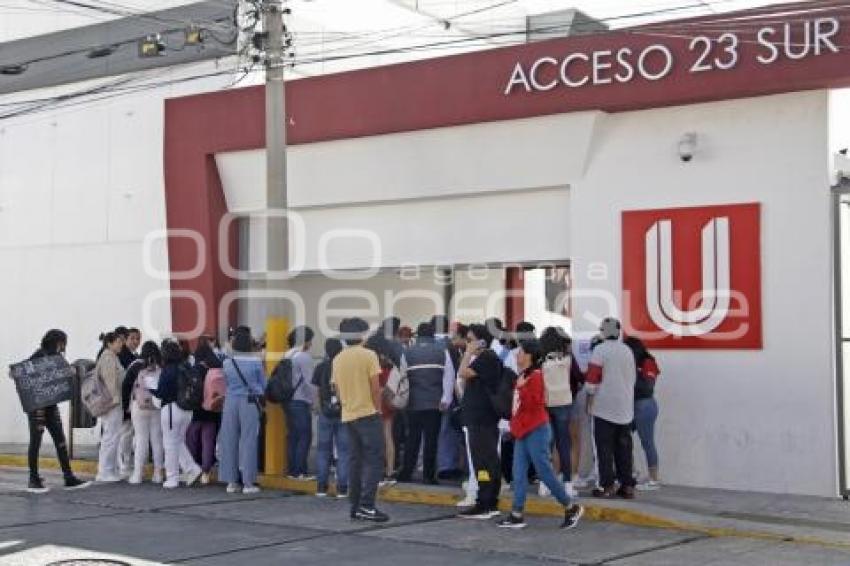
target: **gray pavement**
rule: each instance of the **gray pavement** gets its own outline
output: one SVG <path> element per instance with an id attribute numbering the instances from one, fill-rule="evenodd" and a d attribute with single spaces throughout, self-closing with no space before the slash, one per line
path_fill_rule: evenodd
<path id="1" fill-rule="evenodd" d="M 167 492 L 156 486 L 107 485 L 69 493 L 56 488 L 45 496 L 24 493 L 26 471 L 0 468 L 0 563 L 4 566 L 45 566 L 69 560 L 89 559 L 105 566 L 111 561 L 138 566 L 177 563 L 214 566 L 240 564 L 256 566 L 296 563 L 302 566 L 333 564 L 380 566 L 435 565 L 469 566 L 481 564 L 528 566 L 552 563 L 630 566 L 659 565 L 850 565 L 850 549 L 736 538 L 710 538 L 702 534 L 587 521 L 571 532 L 558 530 L 558 518 L 534 517 L 525 531 L 501 531 L 492 523 L 454 519 L 450 508 L 388 503 L 382 506 L 394 520 L 383 527 L 348 521 L 346 501 L 268 491 L 254 496 L 226 495 L 221 487 L 182 489 Z M 46 472 L 49 485 L 60 486 L 59 476 Z"/>

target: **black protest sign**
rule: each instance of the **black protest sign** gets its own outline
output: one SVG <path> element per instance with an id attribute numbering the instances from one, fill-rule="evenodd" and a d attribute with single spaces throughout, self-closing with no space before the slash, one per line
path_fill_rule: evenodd
<path id="1" fill-rule="evenodd" d="M 74 370 L 62 356 L 54 355 L 25 361 L 10 366 L 10 376 L 15 382 L 23 410 L 29 412 L 72 399 L 72 394 Z"/>

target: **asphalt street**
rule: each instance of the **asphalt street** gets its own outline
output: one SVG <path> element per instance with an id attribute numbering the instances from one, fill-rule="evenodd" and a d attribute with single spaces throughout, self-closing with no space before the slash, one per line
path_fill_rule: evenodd
<path id="1" fill-rule="evenodd" d="M 587 521 L 571 532 L 560 531 L 557 518 L 530 518 L 529 527 L 519 531 L 497 529 L 495 523 L 455 519 L 453 508 L 420 505 L 386 504 L 381 507 L 392 516 L 392 523 L 380 526 L 350 522 L 345 501 L 268 491 L 255 496 L 227 495 L 221 487 L 185 488 L 166 492 L 157 486 L 101 485 L 82 491 L 64 492 L 59 477 L 52 473 L 43 474 L 55 488 L 45 496 L 25 493 L 25 471 L 0 468 L 0 566 L 111 564 L 275 565 L 294 563 L 303 566 L 341 564 L 355 566 L 466 565 L 482 564 L 524 566 L 549 563 L 631 565 L 850 565 L 850 550 L 740 538 L 713 538 L 693 533 Z"/>

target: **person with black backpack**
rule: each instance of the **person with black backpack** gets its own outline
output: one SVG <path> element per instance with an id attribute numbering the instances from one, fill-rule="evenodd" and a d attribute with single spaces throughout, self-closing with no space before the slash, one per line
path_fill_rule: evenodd
<path id="1" fill-rule="evenodd" d="M 486 520 L 498 516 L 498 499 L 501 488 L 501 468 L 498 450 L 499 436 L 498 424 L 503 407 L 497 398 L 503 379 L 504 368 L 499 356 L 489 347 L 493 339 L 486 325 L 472 324 L 469 328 L 465 352 L 457 375 L 463 380 L 462 419 L 468 430 L 470 448 L 478 485 L 478 496 L 474 506 L 461 512 L 459 516 L 463 518 Z"/>
<path id="2" fill-rule="evenodd" d="M 341 404 L 332 383 L 332 372 L 333 360 L 343 349 L 343 343 L 337 338 L 328 338 L 325 343 L 326 357 L 314 368 L 312 384 L 317 388 L 320 408 L 318 419 L 317 465 L 317 497 L 327 497 L 331 464 L 335 447 L 337 456 L 336 469 L 336 497 L 342 499 L 348 497 L 349 442 L 347 428 L 341 423 Z"/>
<path id="3" fill-rule="evenodd" d="M 201 475 L 202 470 L 195 462 L 186 444 L 186 433 L 192 418 L 192 409 L 187 400 L 196 396 L 192 390 L 197 386 L 196 372 L 185 363 L 182 348 L 175 340 L 167 339 L 162 342 L 161 349 L 163 365 L 156 390 L 151 391 L 161 404 L 161 425 L 163 436 L 164 458 L 166 477 L 163 487 L 168 490 L 179 487 L 181 470 L 185 474 L 187 487 L 193 485 Z M 202 380 L 200 380 L 200 391 L 202 396 Z"/>

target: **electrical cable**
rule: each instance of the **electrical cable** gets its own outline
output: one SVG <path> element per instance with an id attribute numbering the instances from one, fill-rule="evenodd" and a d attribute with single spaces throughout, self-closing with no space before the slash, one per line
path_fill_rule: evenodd
<path id="1" fill-rule="evenodd" d="M 456 46 L 460 42 L 478 41 L 481 37 L 468 37 L 445 42 L 439 42 L 366 52 L 347 54 L 330 57 L 320 57 L 313 59 L 297 59 L 295 64 L 300 66 L 318 63 L 371 56 L 414 52 L 429 49 L 438 49 Z M 111 86 L 99 87 L 95 93 L 83 91 L 66 95 L 31 101 L 20 101 L 12 104 L 19 105 L 31 102 L 41 102 L 59 104 L 63 104 L 80 97 L 90 96 L 94 94 L 101 94 L 103 90 L 111 90 L 120 95 L 121 89 Z M 656 32 L 651 29 L 637 28 L 619 31 L 640 34 L 649 34 L 680 39 L 692 38 L 693 36 L 668 32 Z M 233 69 L 178 79 L 180 83 L 234 73 Z M 240 80 L 253 72 L 261 71 L 262 69 L 254 70 L 253 66 L 242 70 L 243 76 Z M 564 26 L 549 26 L 530 31 L 553 31 Z M 25 109 L 20 113 L 15 113 L 15 116 L 45 109 L 41 107 L 35 109 Z M 159 88 L 170 83 L 157 84 L 153 83 L 139 88 Z M 850 5 L 846 4 L 835 5 L 831 8 L 849 9 Z M 491 37 L 515 34 L 519 32 L 511 32 L 507 34 L 491 34 L 483 37 Z M 7 119 L 12 116 L 6 114 L 0 115 L 0 119 Z M 770 13 L 764 13 L 763 17 L 771 17 Z M 703 24 L 711 22 L 703 20 Z M 849 50 L 850 47 L 841 46 Z M 521 32 L 526 33 L 528 29 Z"/>

